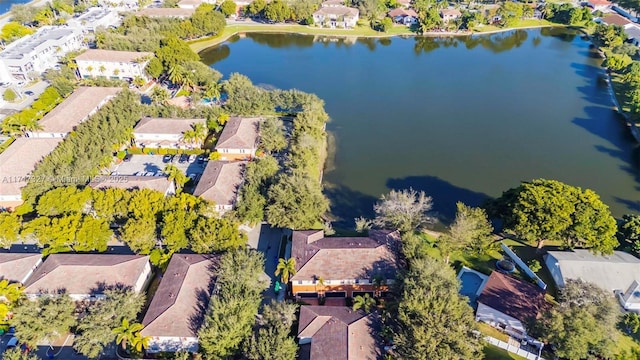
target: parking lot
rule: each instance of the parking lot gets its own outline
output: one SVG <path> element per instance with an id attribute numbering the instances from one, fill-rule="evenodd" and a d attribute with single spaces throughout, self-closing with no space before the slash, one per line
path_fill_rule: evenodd
<path id="1" fill-rule="evenodd" d="M 132 155 L 130 159 L 121 163 L 115 167 L 112 171 L 118 175 L 158 176 L 163 174 L 164 168 L 169 164 L 176 166 L 188 176 L 192 178 L 199 177 L 203 172 L 207 162 L 199 159 L 192 158 L 192 162 L 186 161 L 180 162 L 180 155 L 175 155 L 169 163 L 169 156 L 161 155 Z"/>

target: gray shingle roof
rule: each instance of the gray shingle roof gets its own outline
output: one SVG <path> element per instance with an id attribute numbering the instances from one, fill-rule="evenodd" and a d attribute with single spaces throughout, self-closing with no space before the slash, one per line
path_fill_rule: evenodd
<path id="1" fill-rule="evenodd" d="M 22 282 L 26 281 L 26 278 L 35 267 L 41 260 L 42 256 L 40 253 L 0 253 L 0 279 L 5 279 L 11 282 Z"/>
<path id="2" fill-rule="evenodd" d="M 259 123 L 263 120 L 260 118 L 251 118 L 231 117 L 226 123 L 215 148 L 220 149 L 228 148 L 231 149 L 251 149 L 255 148 L 258 140 Z"/>
<path id="3" fill-rule="evenodd" d="M 193 193 L 195 196 L 199 196 L 207 200 L 212 201 L 217 205 L 234 205 L 239 188 L 243 182 L 244 167 L 246 166 L 246 161 L 231 162 L 221 161 L 209 161 Z"/>

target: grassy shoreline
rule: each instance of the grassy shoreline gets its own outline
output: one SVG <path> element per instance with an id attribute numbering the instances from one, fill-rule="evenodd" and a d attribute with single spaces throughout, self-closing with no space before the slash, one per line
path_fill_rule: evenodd
<path id="1" fill-rule="evenodd" d="M 337 29 L 317 28 L 308 26 L 293 24 L 235 24 L 227 26 L 221 34 L 213 36 L 189 41 L 189 45 L 193 51 L 197 53 L 225 42 L 235 35 L 253 32 L 266 33 L 290 33 L 304 35 L 309 35 L 332 36 L 350 38 L 385 38 L 399 36 L 424 37 L 450 37 L 491 34 L 510 31 L 518 29 L 527 29 L 549 27 L 565 27 L 565 25 L 551 23 L 545 20 L 525 20 L 512 27 L 502 29 L 494 26 L 484 26 L 481 31 L 465 32 L 434 32 L 423 34 L 418 34 L 411 31 L 406 26 L 394 26 L 388 33 L 382 33 L 365 26 L 360 26 L 354 29 Z"/>

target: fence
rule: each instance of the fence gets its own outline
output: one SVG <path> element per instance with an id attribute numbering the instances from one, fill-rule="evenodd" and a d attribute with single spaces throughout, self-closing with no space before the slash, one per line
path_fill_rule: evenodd
<path id="1" fill-rule="evenodd" d="M 529 352 L 523 349 L 518 346 L 512 345 L 492 337 L 486 335 L 485 340 L 490 343 L 490 344 L 510 352 L 531 360 L 546 360 L 544 357 L 540 357 L 536 354 Z"/>
<path id="2" fill-rule="evenodd" d="M 547 286 L 522 260 L 506 245 L 503 243 L 501 243 L 501 247 L 505 252 L 524 272 L 531 278 L 535 280 L 538 285 L 544 290 L 546 290 Z"/>

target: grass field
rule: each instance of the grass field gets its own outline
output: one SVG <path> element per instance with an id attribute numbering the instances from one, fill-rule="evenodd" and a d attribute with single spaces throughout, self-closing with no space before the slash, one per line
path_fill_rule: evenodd
<path id="1" fill-rule="evenodd" d="M 499 348 L 490 344 L 486 344 L 483 350 L 484 356 L 485 354 L 485 359 L 490 360 L 525 360 L 525 358 L 515 354 L 510 353 L 505 350 Z"/>

